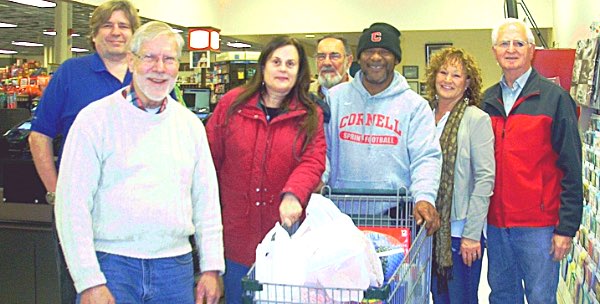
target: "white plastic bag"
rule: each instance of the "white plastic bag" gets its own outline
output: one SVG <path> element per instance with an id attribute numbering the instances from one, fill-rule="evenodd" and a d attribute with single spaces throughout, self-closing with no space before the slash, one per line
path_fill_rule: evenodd
<path id="1" fill-rule="evenodd" d="M 261 291 L 257 292 L 256 298 L 261 300 L 258 301 L 294 303 L 303 302 L 302 297 L 298 292 L 290 292 L 290 286 L 301 286 L 305 284 L 309 258 L 313 255 L 310 252 L 310 244 L 305 244 L 305 240 L 298 240 L 299 235 L 298 230 L 294 235 L 294 239 L 290 237 L 287 231 L 277 222 L 275 227 L 269 231 L 263 240 L 257 247 L 256 251 L 255 274 L 255 279 L 262 283 L 266 283 L 265 288 Z"/>
<path id="2" fill-rule="evenodd" d="M 266 283 L 273 283 L 291 285 L 303 285 L 306 279 L 306 271 L 308 259 L 310 255 L 302 244 L 303 242 L 291 238 L 286 230 L 277 222 L 275 227 L 269 231 L 263 240 L 257 247 L 256 251 L 255 274 L 257 280 Z"/>
<path id="3" fill-rule="evenodd" d="M 318 194 L 313 194 L 306 209 L 306 218 L 297 231 L 290 237 L 286 231 L 278 224 L 266 235 L 261 244 L 257 247 L 256 254 L 255 275 L 257 280 L 262 283 L 305 286 L 319 288 L 366 289 L 370 286 L 380 287 L 383 283 L 383 275 L 381 263 L 372 244 L 354 224 L 350 218 L 344 214 L 328 199 Z M 259 298 L 274 301 L 304 301 L 301 293 L 295 293 L 263 290 Z M 334 302 L 361 301 L 363 296 L 354 294 L 351 300 L 348 293 L 340 293 L 332 294 L 326 293 L 325 297 Z M 268 286 L 272 288 L 285 288 L 280 286 Z"/>

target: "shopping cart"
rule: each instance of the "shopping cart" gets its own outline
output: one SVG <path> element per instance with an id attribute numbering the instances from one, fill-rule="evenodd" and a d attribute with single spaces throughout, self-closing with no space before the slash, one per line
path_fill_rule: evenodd
<path id="1" fill-rule="evenodd" d="M 426 230 L 417 225 L 413 215 L 413 209 L 414 201 L 405 188 L 394 191 L 353 190 L 333 191 L 325 186 L 322 194 L 334 202 L 338 207 L 352 218 L 356 226 L 361 227 L 410 228 L 410 246 L 409 250 L 391 276 L 381 288 L 370 288 L 366 290 L 333 288 L 319 288 L 281 284 L 261 283 L 255 279 L 254 265 L 242 280 L 243 294 L 243 303 L 272 303 L 293 304 L 322 303 L 340 303 L 339 299 L 345 299 L 342 303 L 428 303 L 431 277 L 431 260 L 432 238 L 426 236 Z"/>

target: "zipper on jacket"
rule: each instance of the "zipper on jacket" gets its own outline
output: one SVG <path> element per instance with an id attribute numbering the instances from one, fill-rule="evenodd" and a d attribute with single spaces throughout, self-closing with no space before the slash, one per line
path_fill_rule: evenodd
<path id="1" fill-rule="evenodd" d="M 271 142 L 271 133 L 270 122 L 267 122 L 266 130 L 267 128 L 267 130 L 265 146 L 263 153 L 261 168 L 262 166 L 262 176 L 260 180 L 260 184 L 259 189 L 263 190 L 261 196 L 260 195 L 262 202 L 263 206 L 265 206 L 266 205 L 267 195 L 266 191 L 264 191 L 265 187 L 264 187 L 267 170 L 266 166 L 267 158 L 268 151 L 270 150 Z"/>
<path id="2" fill-rule="evenodd" d="M 545 208 L 543 200 L 541 203 L 541 210 L 544 211 L 545 211 Z"/>

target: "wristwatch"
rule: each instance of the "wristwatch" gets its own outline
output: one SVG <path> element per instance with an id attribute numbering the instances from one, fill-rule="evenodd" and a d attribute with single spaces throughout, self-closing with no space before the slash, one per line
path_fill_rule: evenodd
<path id="1" fill-rule="evenodd" d="M 55 199 L 55 192 L 47 192 L 45 196 L 46 202 L 51 205 L 54 205 Z"/>

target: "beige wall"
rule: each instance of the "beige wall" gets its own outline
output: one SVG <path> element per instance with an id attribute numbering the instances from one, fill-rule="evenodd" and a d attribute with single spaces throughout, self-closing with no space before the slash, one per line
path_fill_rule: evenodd
<path id="1" fill-rule="evenodd" d="M 395 69 L 402 73 L 402 66 L 407 65 L 417 65 L 419 68 L 419 80 L 424 82 L 426 69 L 425 54 L 425 45 L 433 43 L 452 43 L 454 47 L 462 48 L 474 56 L 482 72 L 483 86 L 484 89 L 499 81 L 501 75 L 501 71 L 491 51 L 491 29 L 478 29 L 474 30 L 448 30 L 426 31 L 403 31 L 401 37 L 402 61 Z M 311 58 L 311 70 L 315 75 L 316 71 L 316 66 L 314 63 L 314 58 Z M 545 39 L 548 40 L 549 29 L 541 29 Z M 317 50 L 311 49 L 307 49 L 307 54 L 313 54 Z M 351 44 L 355 45 L 357 41 L 350 41 Z M 353 53 L 357 49 L 353 47 Z"/>
<path id="2" fill-rule="evenodd" d="M 418 65 L 420 82 L 425 80 L 425 44 L 432 43 L 440 43 L 451 42 L 454 47 L 459 47 L 464 49 L 475 57 L 482 72 L 483 84 L 483 88 L 487 88 L 499 80 L 501 73 L 491 52 L 491 30 L 451 30 L 446 31 L 409 31 L 403 32 L 401 40 L 401 45 L 403 52 L 403 61 L 397 66 L 397 70 L 402 71 L 402 65 Z"/>
<path id="3" fill-rule="evenodd" d="M 592 34 L 590 28 L 592 21 L 600 22 L 600 1 L 596 0 L 554 0 L 554 40 L 556 43 L 555 47 L 566 48 L 575 48 L 578 40 L 590 38 Z"/>
<path id="4" fill-rule="evenodd" d="M 289 0 L 262 0 L 258 1 L 238 0 L 173 0 L 169 1 L 151 0 L 131 0 L 142 16 L 188 27 L 203 25 L 210 25 L 221 29 L 223 35 L 271 34 L 317 32 L 357 32 L 377 21 L 387 22 L 402 30 L 471 29 L 490 28 L 503 18 L 503 10 L 504 0 L 457 0 L 453 1 L 439 0 L 416 1 L 412 0 L 379 0 L 375 2 L 364 0 L 305 0 L 301 1 Z M 540 27 L 553 27 L 553 0 L 526 0 L 527 4 Z M 76 2 L 98 5 L 106 0 L 76 0 Z"/>
<path id="5" fill-rule="evenodd" d="M 368 1 L 360 0 L 311 0 L 297 1 L 289 0 L 271 1 L 223 0 L 172 0 L 168 6 L 157 0 L 131 0 L 143 16 L 185 26 L 211 25 L 221 29 L 223 35 L 300 33 L 311 32 L 359 32 L 374 21 L 383 21 L 393 24 L 402 31 L 403 62 L 396 67 L 401 71 L 402 65 L 418 65 L 420 77 L 423 80 L 425 69 L 425 43 L 451 42 L 456 46 L 464 48 L 475 56 L 483 72 L 484 88 L 499 80 L 500 72 L 490 51 L 490 29 L 503 18 L 503 8 L 504 0 L 458 0 L 454 1 L 436 0 L 421 1 L 405 0 L 381 0 L 375 5 Z M 590 37 L 589 26 L 593 20 L 600 20 L 600 0 L 527 0 L 526 3 L 539 27 L 544 28 L 554 28 L 553 36 L 546 39 L 550 45 L 574 48 L 577 40 Z M 80 0 L 76 2 L 97 5 L 105 0 Z M 524 19 L 525 15 L 519 6 L 519 17 Z M 310 54 L 313 50 L 307 50 Z"/>

